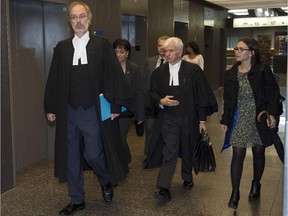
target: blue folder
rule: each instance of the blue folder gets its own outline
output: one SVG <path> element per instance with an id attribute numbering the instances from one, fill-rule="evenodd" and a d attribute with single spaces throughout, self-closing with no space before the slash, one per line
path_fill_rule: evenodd
<path id="1" fill-rule="evenodd" d="M 100 94 L 99 96 L 100 100 L 101 116 L 102 121 L 106 120 L 110 118 L 111 118 L 111 107 L 109 101 L 108 102 L 106 98 L 105 98 L 103 94 Z M 126 108 L 122 106 L 121 108 L 121 112 L 127 111 L 126 110 Z"/>

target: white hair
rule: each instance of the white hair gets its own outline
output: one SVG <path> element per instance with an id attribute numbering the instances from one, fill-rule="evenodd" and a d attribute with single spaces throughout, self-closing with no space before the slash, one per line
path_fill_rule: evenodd
<path id="1" fill-rule="evenodd" d="M 182 40 L 180 38 L 176 37 L 170 37 L 172 38 L 169 38 L 164 42 L 163 46 L 164 50 L 168 45 L 172 44 L 175 45 L 175 46 L 177 50 L 182 52 L 183 50 L 183 45 L 184 47 Z"/>

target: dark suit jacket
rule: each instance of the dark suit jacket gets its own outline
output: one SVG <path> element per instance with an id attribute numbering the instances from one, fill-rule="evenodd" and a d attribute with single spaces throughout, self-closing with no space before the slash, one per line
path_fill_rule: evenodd
<path id="1" fill-rule="evenodd" d="M 54 163 L 55 175 L 61 181 L 66 181 L 67 177 L 67 107 L 69 92 L 69 80 L 74 50 L 71 38 L 59 42 L 55 48 L 47 82 L 45 91 L 44 108 L 47 113 L 56 113 L 56 131 Z M 111 103 L 111 112 L 116 113 L 120 113 L 121 105 L 125 105 L 128 109 L 132 109 L 132 102 L 128 84 L 122 71 L 120 64 L 107 40 L 90 34 L 90 39 L 86 47 L 87 53 L 90 85 L 94 102 L 96 108 L 97 118 L 101 119 L 99 95 L 101 92 Z M 105 153 L 107 159 L 108 167 L 113 182 L 117 182 L 125 178 L 128 171 L 128 164 L 122 161 L 123 153 L 119 148 L 121 140 L 118 125 L 116 121 L 107 120 L 104 124 L 100 123 L 102 131 Z M 114 140 L 114 145 L 111 139 L 112 131 L 107 132 L 107 130 L 112 130 L 120 136 Z"/>
<path id="2" fill-rule="evenodd" d="M 156 56 L 148 58 L 143 71 L 144 88 L 145 100 L 145 107 L 150 107 L 152 105 L 151 100 L 150 94 L 151 78 L 152 74 L 156 67 L 157 62 L 159 57 L 159 55 Z"/>

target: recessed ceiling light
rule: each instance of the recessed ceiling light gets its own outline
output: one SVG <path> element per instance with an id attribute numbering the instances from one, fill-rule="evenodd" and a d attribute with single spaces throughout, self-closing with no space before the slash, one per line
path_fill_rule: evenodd
<path id="1" fill-rule="evenodd" d="M 235 15 L 241 16 L 245 15 L 249 15 L 248 10 L 246 9 L 237 9 L 233 10 L 228 10 L 228 13 L 233 13 Z"/>
<path id="2" fill-rule="evenodd" d="M 246 9 L 236 9 L 232 10 L 228 10 L 228 13 L 243 13 L 247 12 L 248 14 L 248 10 Z"/>
<path id="3" fill-rule="evenodd" d="M 261 8 L 257 8 L 257 12 L 262 13 L 263 11 L 263 9 Z"/>

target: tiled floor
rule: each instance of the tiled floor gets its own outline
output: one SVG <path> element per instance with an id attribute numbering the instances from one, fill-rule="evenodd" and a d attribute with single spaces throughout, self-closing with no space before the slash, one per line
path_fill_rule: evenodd
<path id="1" fill-rule="evenodd" d="M 252 159 L 251 150 L 248 151 L 245 161 L 241 184 L 241 197 L 237 212 L 227 207 L 228 200 L 231 192 L 230 179 L 230 172 L 231 148 L 221 153 L 220 152 L 224 136 L 219 123 L 222 108 L 221 89 L 215 92 L 218 99 L 220 111 L 209 118 L 208 125 L 208 132 L 212 140 L 217 162 L 217 171 L 208 173 L 200 173 L 194 177 L 195 185 L 191 191 L 186 191 L 183 189 L 179 165 L 173 180 L 171 189 L 172 197 L 171 201 L 165 204 L 161 203 L 154 199 L 153 195 L 156 189 L 155 185 L 158 169 L 147 170 L 143 170 L 141 164 L 144 158 L 143 151 L 144 138 L 135 136 L 134 128 L 131 128 L 129 135 L 129 143 L 133 157 L 130 167 L 130 172 L 128 178 L 117 186 L 114 191 L 114 198 L 112 203 L 108 204 L 103 201 L 99 185 L 95 176 L 89 171 L 85 173 L 86 209 L 75 214 L 75 215 L 90 216 L 142 216 L 146 215 L 153 216 L 223 216 L 229 215 L 250 216 L 282 216 L 282 208 L 283 174 L 283 166 L 279 159 L 273 146 L 268 148 L 266 152 L 266 165 L 264 174 L 261 182 L 262 187 L 260 200 L 252 203 L 248 202 L 248 195 L 252 178 Z M 47 216 L 58 215 L 58 213 L 69 201 L 67 194 L 67 187 L 66 183 L 59 183 L 53 176 L 53 161 L 43 161 L 17 173 L 17 187 L 1 195 L 1 215 L 6 216 L 38 216 L 43 215 Z M 284 127 L 282 124 L 279 135 L 283 138 L 284 134 Z M 282 88 L 283 93 L 286 91 Z"/>

